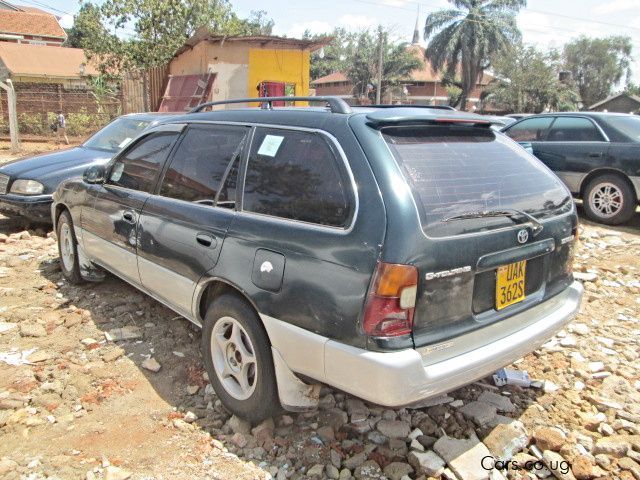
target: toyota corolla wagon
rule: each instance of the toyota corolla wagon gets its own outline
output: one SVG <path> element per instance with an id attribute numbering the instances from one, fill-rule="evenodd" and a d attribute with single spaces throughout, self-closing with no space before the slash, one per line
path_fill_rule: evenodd
<path id="1" fill-rule="evenodd" d="M 285 100 L 322 102 L 327 107 L 270 107 L 283 98 L 260 98 L 260 107 L 205 111 L 212 102 L 145 131 L 105 166 L 90 166 L 83 177 L 63 182 L 55 193 L 52 215 L 58 238 L 62 273 L 70 281 L 99 280 L 108 270 L 202 327 L 202 351 L 209 377 L 220 400 L 231 412 L 256 422 L 281 409 L 302 410 L 317 407 L 320 384 L 327 384 L 376 404 L 392 407 L 409 406 L 476 380 L 538 348 L 577 313 L 583 291 L 570 270 L 578 220 L 569 191 L 547 167 L 476 114 L 430 108 L 352 108 L 336 97 L 298 97 Z M 258 100 L 228 100 L 226 107 Z"/>

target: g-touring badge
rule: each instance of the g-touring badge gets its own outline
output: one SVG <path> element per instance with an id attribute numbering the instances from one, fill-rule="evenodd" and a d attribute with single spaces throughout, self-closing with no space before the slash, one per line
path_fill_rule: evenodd
<path id="1" fill-rule="evenodd" d="M 527 242 L 529 238 L 529 233 L 527 229 L 522 229 L 518 231 L 517 236 L 517 241 L 521 244 L 523 244 Z"/>

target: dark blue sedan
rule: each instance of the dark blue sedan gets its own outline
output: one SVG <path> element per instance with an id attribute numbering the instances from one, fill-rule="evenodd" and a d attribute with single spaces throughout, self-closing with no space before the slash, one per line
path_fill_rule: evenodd
<path id="1" fill-rule="evenodd" d="M 143 130 L 158 123 L 167 116 L 166 114 L 138 113 L 121 116 L 96 133 L 80 146 L 72 148 L 15 160 L 0 166 L 0 213 L 9 216 L 21 216 L 36 223 L 51 223 L 50 208 L 53 193 L 63 180 L 81 175 L 90 166 L 96 164 L 104 164 L 108 161 Z"/>

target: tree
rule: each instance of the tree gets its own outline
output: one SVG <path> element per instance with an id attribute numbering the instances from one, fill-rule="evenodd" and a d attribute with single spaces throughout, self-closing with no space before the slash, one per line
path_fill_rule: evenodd
<path id="1" fill-rule="evenodd" d="M 496 80 L 489 85 L 486 99 L 510 112 L 539 113 L 548 108 L 554 111 L 576 110 L 579 97 L 572 82 L 566 83 L 559 80 L 562 67 L 561 57 L 557 51 L 543 52 L 534 47 L 521 44 L 516 44 L 493 60 L 493 70 Z"/>
<path id="2" fill-rule="evenodd" d="M 253 12 L 248 20 L 240 19 L 233 11 L 229 0 L 106 0 L 100 4 L 87 2 L 82 6 L 93 15 L 93 23 L 86 19 L 87 26 L 79 22 L 85 18 L 81 11 L 75 19 L 80 23 L 79 29 L 84 36 L 86 28 L 92 33 L 102 27 L 106 35 L 89 34 L 82 37 L 81 43 L 89 55 L 96 58 L 103 72 L 115 74 L 130 68 L 146 68 L 167 63 L 188 38 L 200 27 L 205 27 L 214 33 L 234 35 L 269 34 L 273 27 L 273 21 L 266 18 L 266 13 L 262 11 Z"/>
<path id="3" fill-rule="evenodd" d="M 584 35 L 565 45 L 563 54 L 566 69 L 571 72 L 573 80 L 576 84 L 583 104 L 583 108 L 587 108 L 591 105 L 606 98 L 612 94 L 614 87 L 624 80 L 625 84 L 629 82 L 632 48 L 632 42 L 630 37 L 622 36 L 612 36 L 604 38 L 589 38 Z"/>
<path id="4" fill-rule="evenodd" d="M 455 8 L 437 11 L 427 17 L 424 30 L 424 36 L 429 42 L 426 52 L 426 56 L 436 71 L 443 71 L 448 78 L 453 79 L 459 76 L 461 89 L 460 104 L 462 109 L 466 109 L 467 99 L 481 77 L 485 69 L 489 68 L 491 58 L 519 41 L 521 35 L 516 23 L 515 17 L 520 8 L 526 6 L 526 0 L 448 0 Z"/>
<path id="5" fill-rule="evenodd" d="M 337 27 L 329 34 L 323 34 L 315 35 L 306 30 L 301 38 L 308 40 L 318 40 L 331 38 L 330 42 L 320 50 L 313 52 L 311 55 L 310 78 L 315 79 L 322 77 L 335 72 L 344 71 L 348 68 L 348 59 L 353 58 L 358 37 L 358 33 L 350 32 L 343 28 Z"/>
<path id="6" fill-rule="evenodd" d="M 629 83 L 625 89 L 626 93 L 633 95 L 640 96 L 640 84 Z"/>

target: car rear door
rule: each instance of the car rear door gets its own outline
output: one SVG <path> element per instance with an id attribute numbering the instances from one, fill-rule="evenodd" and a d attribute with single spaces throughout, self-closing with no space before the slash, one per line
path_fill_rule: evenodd
<path id="1" fill-rule="evenodd" d="M 533 149 L 533 153 L 537 157 L 560 177 L 573 193 L 578 193 L 582 179 L 589 171 L 606 165 L 608 161 L 609 142 L 605 134 L 591 118 L 576 116 L 557 116 L 546 135 L 543 141 L 537 142 Z"/>
<path id="2" fill-rule="evenodd" d="M 537 149 L 539 142 L 543 141 L 549 128 L 553 122 L 554 117 L 550 116 L 544 116 L 524 119 L 502 130 L 509 137 L 523 146 L 530 153 Z"/>
<path id="3" fill-rule="evenodd" d="M 249 127 L 214 124 L 191 124 L 186 130 L 166 167 L 156 193 L 147 200 L 141 213 L 139 225 L 138 265 L 142 286 L 185 315 L 190 317 L 192 296 L 199 279 L 216 264 L 229 225 L 235 214 L 235 187 L 239 161 L 250 132 Z"/>
<path id="4" fill-rule="evenodd" d="M 158 177 L 170 152 L 184 125 L 170 125 L 156 128 L 136 141 L 117 156 L 110 165 L 106 183 L 90 185 L 87 189 L 87 207 L 82 210 L 83 247 L 91 258 L 132 283 L 140 284 L 136 255 L 138 240 L 138 219 L 143 206 L 156 185 Z"/>

